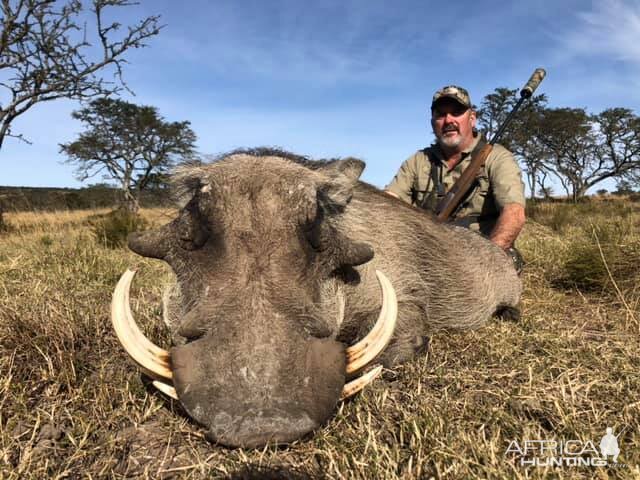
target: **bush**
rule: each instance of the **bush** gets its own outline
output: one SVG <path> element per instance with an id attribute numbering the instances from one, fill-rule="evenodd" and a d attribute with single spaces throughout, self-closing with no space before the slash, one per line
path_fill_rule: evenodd
<path id="1" fill-rule="evenodd" d="M 557 283 L 561 286 L 568 287 L 576 287 L 583 291 L 598 291 L 602 293 L 614 293 L 613 279 L 622 291 L 635 287 L 637 277 L 637 266 L 640 261 L 640 243 L 630 238 L 629 222 L 613 223 L 603 223 L 593 224 L 590 232 L 584 229 L 585 237 L 574 239 L 569 249 L 563 265 L 563 274 Z"/>
<path id="2" fill-rule="evenodd" d="M 529 202 L 526 207 L 526 214 L 527 218 L 541 224 L 551 228 L 554 232 L 561 233 L 569 226 L 577 221 L 577 212 L 575 204 L 571 204 L 544 202 Z"/>
<path id="3" fill-rule="evenodd" d="M 64 198 L 65 202 L 67 208 L 71 210 L 82 209 L 86 209 L 90 207 L 90 206 L 86 199 L 77 192 L 73 191 L 66 194 Z"/>
<path id="4" fill-rule="evenodd" d="M 147 229 L 149 225 L 148 222 L 138 215 L 133 214 L 123 209 L 118 209 L 107 214 L 89 217 L 89 222 L 92 231 L 98 242 L 109 248 L 119 248 L 126 245 L 128 235 L 133 232 Z"/>
<path id="5" fill-rule="evenodd" d="M 576 287 L 581 290 L 588 291 L 603 290 L 608 284 L 609 280 L 606 268 L 597 245 L 586 243 L 578 245 L 574 245 L 565 261 L 564 268 L 565 275 L 560 280 L 559 284 L 566 287 Z"/>
<path id="6" fill-rule="evenodd" d="M 44 235 L 40 237 L 40 243 L 43 247 L 47 248 L 52 246 L 54 242 L 52 237 L 49 235 Z"/>

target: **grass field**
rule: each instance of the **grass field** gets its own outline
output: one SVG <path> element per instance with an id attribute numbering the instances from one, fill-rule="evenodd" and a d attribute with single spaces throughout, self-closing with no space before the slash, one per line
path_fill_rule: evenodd
<path id="1" fill-rule="evenodd" d="M 114 337 L 109 318 L 110 296 L 119 276 L 128 266 L 140 267 L 132 294 L 134 314 L 148 336 L 166 347 L 168 338 L 161 321 L 160 299 L 169 272 L 162 262 L 144 259 L 125 249 L 107 249 L 92 234 L 87 218 L 98 211 L 6 214 L 11 230 L 0 235 L 0 479 L 87 478 L 336 478 L 340 479 L 483 478 L 640 478 L 640 204 L 618 201 L 576 205 L 544 204 L 532 210 L 519 245 L 527 262 L 521 320 L 516 322 L 492 321 L 485 328 L 471 332 L 440 333 L 432 338 L 430 354 L 387 373 L 353 400 L 340 405 L 333 420 L 314 435 L 285 448 L 269 447 L 258 451 L 218 448 L 204 441 L 201 430 L 181 414 L 180 407 L 149 389 Z M 515 440 L 523 448 L 525 440 L 590 441 L 597 448 L 607 426 L 613 428 L 621 448 L 617 466 L 525 467 L 516 453 L 506 453 Z M 142 212 L 153 225 L 169 221 L 170 211 L 151 210 Z"/>

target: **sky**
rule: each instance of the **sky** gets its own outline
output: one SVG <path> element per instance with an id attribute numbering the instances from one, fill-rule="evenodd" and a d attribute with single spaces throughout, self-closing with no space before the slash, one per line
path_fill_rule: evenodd
<path id="1" fill-rule="evenodd" d="M 380 187 L 388 184 L 404 159 L 433 141 L 429 109 L 432 94 L 444 85 L 457 84 L 467 88 L 475 104 L 497 87 L 521 88 L 536 67 L 546 68 L 547 76 L 536 93 L 546 93 L 550 107 L 583 107 L 593 114 L 610 107 L 627 107 L 640 114 L 640 0 L 540 0 L 435 2 L 426 0 L 347 0 L 304 2 L 293 0 L 248 1 L 244 0 L 141 0 L 140 4 L 120 9 L 113 15 L 124 24 L 131 24 L 148 15 L 160 15 L 164 29 L 148 41 L 148 47 L 129 52 L 123 76 L 135 96 L 124 94 L 122 98 L 135 103 L 155 106 L 167 121 L 189 121 L 198 138 L 197 147 L 201 154 L 217 154 L 240 147 L 275 146 L 315 158 L 356 156 L 367 163 L 362 179 Z M 59 144 L 73 141 L 84 128 L 70 114 L 81 105 L 68 99 L 39 104 L 13 122 L 13 131 L 30 139 L 30 145 L 9 137 L 0 151 L 0 185 L 51 187 L 75 187 L 103 181 L 99 176 L 80 184 L 74 177 L 74 169 L 59 152 Z"/>

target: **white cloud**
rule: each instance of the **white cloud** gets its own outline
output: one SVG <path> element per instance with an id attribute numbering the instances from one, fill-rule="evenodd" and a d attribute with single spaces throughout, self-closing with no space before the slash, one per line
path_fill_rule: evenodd
<path id="1" fill-rule="evenodd" d="M 239 76 L 272 80 L 303 81 L 310 85 L 320 86 L 335 85 L 344 82 L 357 82 L 364 85 L 385 86 L 416 74 L 410 70 L 419 68 L 422 63 L 408 64 L 407 59 L 417 47 L 427 47 L 424 38 L 430 34 L 419 17 L 398 9 L 389 8 L 385 3 L 361 3 L 358 7 L 340 2 L 328 3 L 310 9 L 306 4 L 294 3 L 270 7 L 268 13 L 262 10 L 250 12 L 242 8 L 230 8 L 217 4 L 215 15 L 219 22 L 204 35 L 194 26 L 195 33 L 187 38 L 179 25 L 170 25 L 158 40 L 162 45 L 163 54 L 169 53 L 169 57 L 180 59 L 205 70 L 215 78 Z"/>
<path id="2" fill-rule="evenodd" d="M 605 55 L 614 60 L 630 63 L 640 68 L 640 3 L 635 0 L 599 0 L 593 2 L 591 10 L 578 13 L 577 17 L 579 21 L 576 29 L 567 33 L 565 39 L 570 54 L 591 56 L 595 54 Z"/>

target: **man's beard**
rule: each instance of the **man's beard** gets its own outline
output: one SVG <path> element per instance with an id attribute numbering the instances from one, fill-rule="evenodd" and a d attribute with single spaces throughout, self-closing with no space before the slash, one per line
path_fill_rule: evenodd
<path id="1" fill-rule="evenodd" d="M 460 145 L 462 141 L 462 137 L 458 131 L 455 137 L 450 137 L 443 135 L 437 137 L 437 140 L 440 145 L 449 148 L 456 148 Z"/>

